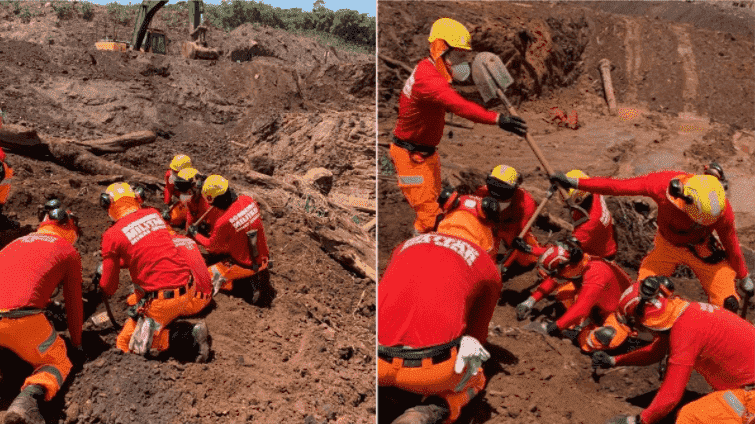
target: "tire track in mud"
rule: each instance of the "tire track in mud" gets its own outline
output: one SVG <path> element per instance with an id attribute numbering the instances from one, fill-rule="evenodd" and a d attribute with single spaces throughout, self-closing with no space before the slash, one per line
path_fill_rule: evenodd
<path id="1" fill-rule="evenodd" d="M 695 113 L 697 108 L 693 105 L 698 102 L 698 94 L 699 80 L 697 74 L 697 68 L 689 33 L 682 26 L 672 26 L 671 29 L 677 37 L 677 50 L 681 63 L 684 77 L 683 84 L 682 97 L 685 103 L 683 110 L 684 112 Z"/>
<path id="2" fill-rule="evenodd" d="M 634 19 L 625 18 L 626 30 L 624 36 L 624 43 L 626 51 L 626 76 L 628 81 L 627 96 L 626 101 L 630 103 L 636 103 L 638 99 L 637 85 L 643 80 L 640 74 L 640 69 L 642 61 L 642 44 L 640 34 L 640 26 Z"/>

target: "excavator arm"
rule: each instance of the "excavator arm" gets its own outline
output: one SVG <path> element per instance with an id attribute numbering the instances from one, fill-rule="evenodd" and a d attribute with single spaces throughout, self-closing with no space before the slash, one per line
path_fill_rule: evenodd
<path id="1" fill-rule="evenodd" d="M 138 12 L 135 24 L 133 36 L 131 42 L 132 49 L 138 51 L 144 42 L 147 31 L 153 17 L 164 5 L 168 3 L 168 0 L 143 0 Z"/>

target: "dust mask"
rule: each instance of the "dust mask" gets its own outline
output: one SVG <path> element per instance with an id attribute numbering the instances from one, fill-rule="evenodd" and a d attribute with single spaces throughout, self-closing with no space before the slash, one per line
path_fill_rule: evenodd
<path id="1" fill-rule="evenodd" d="M 189 202 L 191 199 L 192 195 L 190 194 L 180 194 L 179 197 L 179 201 L 183 203 Z"/>

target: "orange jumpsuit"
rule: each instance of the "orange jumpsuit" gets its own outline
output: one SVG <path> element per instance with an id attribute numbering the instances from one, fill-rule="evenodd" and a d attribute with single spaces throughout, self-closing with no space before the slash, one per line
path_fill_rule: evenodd
<path id="1" fill-rule="evenodd" d="M 658 206 L 657 220 L 658 230 L 654 243 L 654 247 L 642 261 L 638 274 L 638 281 L 652 275 L 671 276 L 676 268 L 681 264 L 688 266 L 697 276 L 708 296 L 709 302 L 721 307 L 727 297 L 733 297 L 738 301 L 735 279 L 745 277 L 748 272 L 736 233 L 733 209 L 727 199 L 724 214 L 714 224 L 707 226 L 699 225 L 669 200 L 666 193 L 671 179 L 690 174 L 679 171 L 663 171 L 627 179 L 618 179 L 597 177 L 579 180 L 579 189 L 593 193 L 622 196 L 647 196 L 654 200 Z M 693 254 L 688 246 L 697 246 L 706 244 L 713 231 L 717 233 L 726 252 L 726 259 L 716 264 L 708 264 Z"/>
<path id="2" fill-rule="evenodd" d="M 419 62 L 405 84 L 399 99 L 399 117 L 393 132 L 394 140 L 390 148 L 390 153 L 398 178 L 398 184 L 408 202 L 417 214 L 414 227 L 417 232 L 424 233 L 432 230 L 440 210 L 437 200 L 441 190 L 440 159 L 436 149 L 443 135 L 446 111 L 475 122 L 493 125 L 497 123 L 498 113 L 489 111 L 478 105 L 465 99 L 452 89 L 447 79 L 439 72 L 429 57 Z"/>
<path id="3" fill-rule="evenodd" d="M 142 292 L 146 302 L 139 310 L 139 314 L 152 319 L 159 325 L 153 334 L 152 348 L 162 352 L 168 349 L 169 330 L 165 327 L 178 317 L 186 314 L 191 305 L 195 292 L 191 271 L 174 243 L 169 229 L 155 208 L 143 208 L 121 218 L 116 222 L 103 234 L 102 245 L 103 270 L 100 285 L 104 293 L 109 296 L 116 292 L 119 282 L 119 272 L 122 263 L 129 268 L 131 279 L 137 291 Z M 137 321 L 131 317 L 125 324 L 116 341 L 116 346 L 124 352 L 129 352 L 129 342 L 136 328 Z"/>
<path id="4" fill-rule="evenodd" d="M 462 238 L 473 242 L 479 246 L 491 256 L 491 259 L 495 259 L 499 247 L 495 243 L 491 228 L 492 223 L 486 217 L 482 216 L 481 207 L 482 198 L 475 196 L 464 195 L 459 197 L 458 206 L 451 210 L 445 211 L 442 219 L 438 224 L 437 232 Z"/>
<path id="5" fill-rule="evenodd" d="M 677 416 L 676 424 L 705 423 L 742 424 L 744 413 L 755 414 L 755 326 L 730 311 L 705 303 L 691 302 L 673 325 L 668 333 L 660 333 L 650 345 L 615 358 L 616 366 L 633 365 L 649 365 L 659 361 L 669 352 L 668 370 L 661 386 L 652 402 L 641 414 L 642 422 L 646 424 L 656 423 L 671 412 L 681 400 L 693 369 L 703 376 L 714 392 L 684 406 Z"/>
<path id="6" fill-rule="evenodd" d="M 381 347 L 378 351 L 378 386 L 389 386 L 428 396 L 436 395 L 446 400 L 450 409 L 450 415 L 446 423 L 452 422 L 458 418 L 464 406 L 485 387 L 486 381 L 483 371 L 472 377 L 460 391 L 453 391 L 464 375 L 455 373 L 454 368 L 461 336 L 469 335 L 483 344 L 487 341 L 488 329 L 502 286 L 499 271 L 487 253 L 478 246 L 462 238 L 433 233 L 413 237 L 397 247 L 378 286 L 378 342 Z M 436 351 L 411 360 L 404 358 L 402 352 L 415 354 L 427 349 Z M 390 350 L 399 351 L 391 357 Z"/>
<path id="7" fill-rule="evenodd" d="M 216 220 L 210 238 L 197 234 L 196 241 L 210 253 L 217 254 L 227 254 L 231 258 L 219 262 L 209 267 L 209 271 L 213 275 L 213 279 L 221 277 L 226 280 L 221 287 L 222 290 L 232 290 L 234 280 L 250 277 L 267 268 L 269 260 L 269 253 L 258 204 L 249 196 L 242 195 Z M 253 257 L 247 233 L 253 230 L 257 230 L 257 255 Z"/>
<path id="8" fill-rule="evenodd" d="M 0 298 L 0 347 L 7 348 L 34 367 L 33 374 L 25 380 L 22 389 L 30 385 L 39 385 L 45 388 L 45 398 L 48 402 L 55 396 L 70 372 L 72 365 L 68 358 L 64 341 L 56 332 L 42 311 L 49 302 L 56 287 L 62 282 L 64 286 L 64 293 L 68 326 L 72 344 L 77 347 L 81 347 L 81 338 L 83 318 L 82 299 L 82 272 L 80 255 L 68 241 L 55 235 L 33 233 L 15 240 L 0 251 L 0 274 L 2 278 L 3 294 Z"/>
<path id="9" fill-rule="evenodd" d="M 167 169 L 165 176 L 164 201 L 165 205 L 171 205 L 172 197 L 178 197 L 180 193 L 175 190 L 174 181 L 175 183 L 176 173 L 170 169 Z M 170 213 L 171 217 L 169 223 L 173 226 L 182 226 L 186 222 L 187 208 L 185 204 L 180 202 L 172 208 Z"/>

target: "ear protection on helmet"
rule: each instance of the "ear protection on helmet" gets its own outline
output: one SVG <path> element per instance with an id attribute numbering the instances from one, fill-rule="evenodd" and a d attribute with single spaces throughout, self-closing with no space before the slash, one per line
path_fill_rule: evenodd
<path id="1" fill-rule="evenodd" d="M 686 204 L 690 204 L 694 203 L 694 199 L 684 194 L 684 187 L 680 180 L 675 178 L 670 181 L 669 186 L 669 194 L 673 197 L 682 199 Z"/>
<path id="2" fill-rule="evenodd" d="M 146 198 L 146 191 L 144 187 L 140 186 L 136 186 L 132 188 L 134 189 L 133 190 L 139 203 L 143 203 Z"/>
<path id="3" fill-rule="evenodd" d="M 59 226 L 65 225 L 70 221 L 73 225 L 77 234 L 77 238 L 81 236 L 81 230 L 79 226 L 79 222 L 78 217 L 71 212 L 58 207 L 49 211 L 47 214 L 49 220 L 57 222 Z"/>
<path id="4" fill-rule="evenodd" d="M 478 205 L 478 212 L 480 216 L 487 220 L 494 222 L 499 220 L 500 216 L 500 210 L 498 201 L 494 198 L 489 196 L 482 199 L 482 200 Z"/>
<path id="5" fill-rule="evenodd" d="M 441 209 L 446 212 L 454 209 L 458 206 L 459 202 L 459 192 L 452 188 L 444 188 L 441 192 L 439 196 L 437 201 Z"/>
<path id="6" fill-rule="evenodd" d="M 108 210 L 112 202 L 110 195 L 106 192 L 100 194 L 99 201 L 100 205 L 103 209 Z M 132 189 L 136 197 L 136 199 L 140 204 L 144 202 L 145 193 L 145 189 L 141 186 L 137 186 Z"/>
<path id="7" fill-rule="evenodd" d="M 38 210 L 38 220 L 41 222 L 50 211 L 57 209 L 62 207 L 62 203 L 59 199 L 55 198 L 46 202 L 42 208 Z"/>

